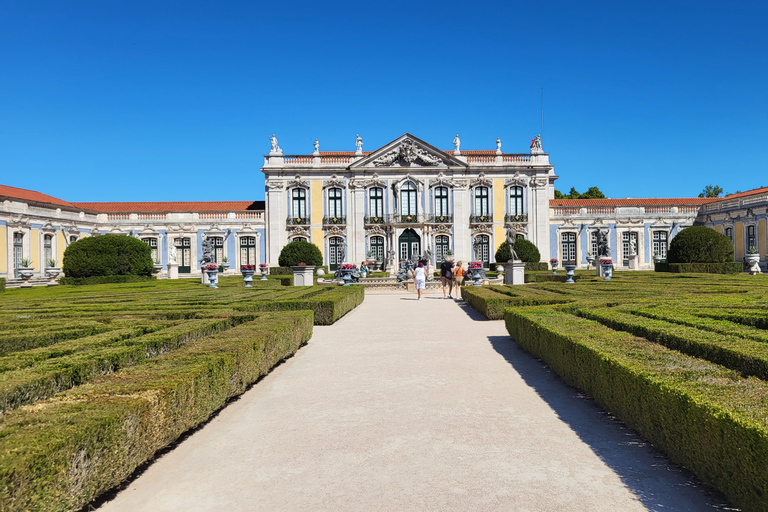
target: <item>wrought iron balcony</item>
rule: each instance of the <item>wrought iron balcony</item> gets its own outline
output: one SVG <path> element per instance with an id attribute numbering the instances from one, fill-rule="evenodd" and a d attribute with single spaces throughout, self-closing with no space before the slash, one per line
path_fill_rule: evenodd
<path id="1" fill-rule="evenodd" d="M 310 219 L 307 217 L 288 217 L 287 220 L 287 225 L 298 225 L 305 226 L 310 225 Z"/>
<path id="2" fill-rule="evenodd" d="M 346 223 L 346 216 L 327 216 L 323 218 L 323 224 L 326 225 L 345 225 Z"/>
<path id="3" fill-rule="evenodd" d="M 505 223 L 528 223 L 528 214 L 505 214 Z"/>
<path id="4" fill-rule="evenodd" d="M 408 215 L 398 214 L 393 216 L 392 222 L 396 224 L 418 224 L 424 222 L 424 216 L 420 214 L 414 214 Z"/>
<path id="5" fill-rule="evenodd" d="M 368 216 L 364 217 L 364 223 L 367 225 L 373 225 L 375 224 L 380 225 L 387 224 L 390 219 L 390 215 L 381 215 L 379 216 Z"/>
<path id="6" fill-rule="evenodd" d="M 453 224 L 453 215 L 428 215 L 425 222 L 431 224 Z"/>
<path id="7" fill-rule="evenodd" d="M 486 214 L 484 215 L 470 215 L 470 224 L 485 224 L 493 222 L 493 214 Z"/>

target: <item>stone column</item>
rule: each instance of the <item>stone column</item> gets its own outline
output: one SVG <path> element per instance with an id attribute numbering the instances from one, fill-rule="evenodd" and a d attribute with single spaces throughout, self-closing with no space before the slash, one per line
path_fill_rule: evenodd
<path id="1" fill-rule="evenodd" d="M 280 252 L 283 246 L 287 243 L 286 227 L 287 212 L 285 206 L 286 201 L 285 196 L 285 190 L 282 184 L 272 184 L 268 182 L 267 186 L 266 201 L 266 261 L 272 266 L 276 266 L 278 261 Z"/>
<path id="2" fill-rule="evenodd" d="M 347 217 L 348 225 L 348 234 L 353 246 L 352 253 L 355 257 L 350 261 L 356 265 L 366 259 L 364 218 L 365 214 L 365 189 L 357 187 L 350 190 L 350 199 L 352 206 L 351 212 L 354 214 Z"/>
<path id="3" fill-rule="evenodd" d="M 458 261 L 468 262 L 471 261 L 472 254 L 470 230 L 469 225 L 470 205 L 466 180 L 455 180 L 453 192 L 453 215 L 454 227 L 453 232 L 454 258 Z"/>

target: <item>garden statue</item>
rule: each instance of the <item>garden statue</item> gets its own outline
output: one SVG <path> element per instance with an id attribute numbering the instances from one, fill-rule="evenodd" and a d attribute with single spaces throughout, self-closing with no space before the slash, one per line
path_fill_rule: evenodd
<path id="1" fill-rule="evenodd" d="M 177 262 L 178 257 L 177 250 L 175 246 L 176 245 L 170 245 L 168 259 L 168 263 L 171 264 L 176 264 Z"/>
<path id="2" fill-rule="evenodd" d="M 204 237 L 202 241 L 202 258 L 200 261 L 201 265 L 207 265 L 205 264 L 215 263 L 215 255 L 213 245 L 213 241 L 207 237 Z"/>
<path id="3" fill-rule="evenodd" d="M 630 242 L 630 255 L 636 255 L 637 253 L 637 242 L 635 239 L 631 239 Z"/>
<path id="4" fill-rule="evenodd" d="M 516 240 L 516 235 L 517 233 L 515 229 L 511 227 L 507 227 L 505 242 L 511 254 L 510 261 L 518 261 L 518 257 L 516 253 L 514 248 Z"/>
<path id="5" fill-rule="evenodd" d="M 345 248 L 346 250 L 346 244 L 343 244 L 337 247 L 337 262 L 340 264 L 344 262 L 346 253 Z"/>
<path id="6" fill-rule="evenodd" d="M 473 246 L 474 260 L 477 261 L 482 261 L 482 245 L 483 245 L 479 237 L 477 237 L 474 241 Z"/>
<path id="7" fill-rule="evenodd" d="M 597 235 L 598 257 L 611 257 L 610 248 L 608 242 L 608 231 L 598 230 Z"/>

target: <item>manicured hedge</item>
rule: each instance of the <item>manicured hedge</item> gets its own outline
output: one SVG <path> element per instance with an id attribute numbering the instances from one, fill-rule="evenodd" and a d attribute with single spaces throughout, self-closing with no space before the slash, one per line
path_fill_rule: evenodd
<path id="1" fill-rule="evenodd" d="M 671 241 L 667 255 L 667 262 L 672 264 L 679 263 L 723 263 L 732 262 L 734 258 L 734 251 L 732 242 L 728 236 L 705 226 L 692 226 L 678 233 Z"/>
<path id="2" fill-rule="evenodd" d="M 97 276 L 128 275 L 147 276 L 151 275 L 153 267 L 149 245 L 133 237 L 122 235 L 101 235 L 93 237 L 84 238 L 70 244 L 64 252 L 63 271 L 67 277 L 78 278 Z"/>
<path id="3" fill-rule="evenodd" d="M 525 271 L 545 271 L 549 269 L 548 263 L 544 262 L 536 261 L 530 261 L 525 263 Z"/>
<path id="4" fill-rule="evenodd" d="M 248 303 L 235 306 L 240 311 L 281 311 L 310 310 L 314 311 L 314 319 L 315 325 L 330 325 L 364 301 L 364 286 L 316 286 L 309 288 L 297 288 L 297 298 L 284 295 L 271 300 L 252 301 Z"/>
<path id="5" fill-rule="evenodd" d="M 5 330 L 0 338 L 0 355 L 42 347 L 63 341 L 89 336 L 111 330 L 113 327 L 97 320 L 91 319 L 74 319 L 53 323 L 43 328 L 32 329 L 26 328 L 24 323 L 10 326 L 18 329 Z"/>
<path id="6" fill-rule="evenodd" d="M 289 267 L 298 265 L 303 262 L 307 265 L 316 266 L 320 266 L 323 262 L 322 255 L 319 248 L 313 243 L 301 240 L 295 240 L 283 247 L 279 256 L 278 262 L 281 267 Z"/>
<path id="7" fill-rule="evenodd" d="M 70 390 L 36 406 L 12 410 L 2 417 L 2 435 L 0 439 L 0 502 L 5 511 L 39 510 L 61 511 L 81 508 L 100 494 L 119 484 L 158 451 L 208 418 L 232 397 L 238 395 L 282 360 L 290 356 L 312 336 L 312 313 L 308 311 L 274 313 L 262 313 L 254 320 L 214 336 L 195 342 L 134 367 L 96 379 L 90 383 Z"/>
<path id="8" fill-rule="evenodd" d="M 503 319 L 505 309 L 512 307 L 551 304 L 562 304 L 570 301 L 570 299 L 544 296 L 537 294 L 532 294 L 522 291 L 518 292 L 509 286 L 468 286 L 462 288 L 462 297 L 469 306 L 485 315 L 489 319 L 494 320 Z"/>
<path id="9" fill-rule="evenodd" d="M 549 308 L 507 309 L 505 320 L 509 333 L 520 347 L 543 361 L 569 384 L 582 390 L 655 445 L 665 451 L 672 460 L 686 466 L 704 481 L 722 491 L 734 505 L 746 511 L 765 511 L 768 493 L 768 384 L 754 377 L 744 378 L 737 372 L 680 353 L 624 332 L 616 332 L 598 323 Z"/>
<path id="10" fill-rule="evenodd" d="M 123 283 L 132 283 L 137 282 L 150 281 L 154 279 L 154 276 L 123 275 L 111 275 L 109 276 L 73 277 L 63 277 L 59 280 L 59 284 L 64 285 L 91 285 L 100 284 Z"/>
<path id="11" fill-rule="evenodd" d="M 655 263 L 655 272 L 688 273 L 703 273 L 726 274 L 737 274 L 743 272 L 743 263 L 739 262 L 728 262 L 724 263 Z"/>
<path id="12" fill-rule="evenodd" d="M 6 287 L 6 279 L 4 278 L 0 278 L 0 292 L 5 291 Z"/>

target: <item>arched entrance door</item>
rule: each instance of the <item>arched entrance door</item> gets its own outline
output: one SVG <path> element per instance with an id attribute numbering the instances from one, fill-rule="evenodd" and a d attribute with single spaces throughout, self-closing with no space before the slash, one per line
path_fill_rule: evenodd
<path id="1" fill-rule="evenodd" d="M 329 247 L 328 262 L 330 271 L 336 271 L 343 262 L 345 257 L 344 250 L 344 239 L 340 237 L 330 237 L 328 240 L 328 249 Z"/>
<path id="2" fill-rule="evenodd" d="M 399 252 L 400 260 L 406 260 L 411 258 L 413 254 L 419 255 L 421 254 L 420 247 L 420 238 L 413 229 L 408 228 L 399 236 Z"/>

